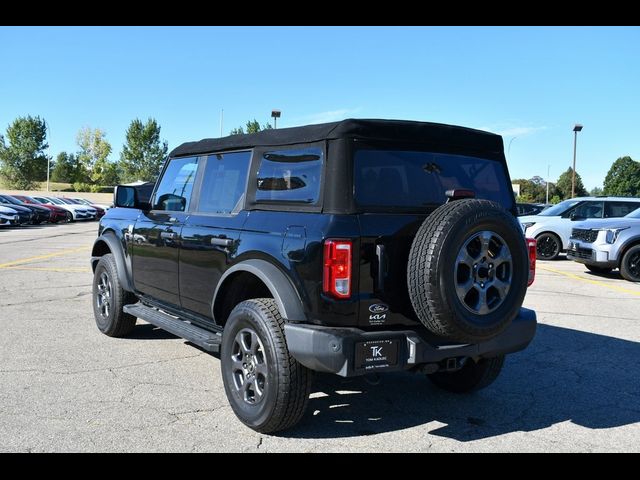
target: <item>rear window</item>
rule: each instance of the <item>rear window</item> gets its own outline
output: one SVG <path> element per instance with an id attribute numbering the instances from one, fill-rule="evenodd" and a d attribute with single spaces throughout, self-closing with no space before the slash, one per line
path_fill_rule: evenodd
<path id="1" fill-rule="evenodd" d="M 447 200 L 445 192 L 451 189 L 469 189 L 474 191 L 477 198 L 491 200 L 497 202 L 506 208 L 512 208 L 514 201 L 511 187 L 506 178 L 504 165 L 497 161 L 469 156 L 419 151 L 361 149 L 355 152 L 354 163 L 355 199 L 358 206 L 388 209 L 409 209 L 413 210 L 442 204 Z"/>

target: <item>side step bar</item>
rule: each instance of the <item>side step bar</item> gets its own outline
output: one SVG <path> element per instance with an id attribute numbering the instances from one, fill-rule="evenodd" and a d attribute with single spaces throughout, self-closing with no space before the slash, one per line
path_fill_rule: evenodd
<path id="1" fill-rule="evenodd" d="M 219 352 L 222 338 L 221 333 L 217 333 L 209 331 L 163 312 L 158 309 L 139 303 L 124 306 L 123 310 L 127 313 L 132 315 L 186 340 L 200 347 L 209 352 Z"/>

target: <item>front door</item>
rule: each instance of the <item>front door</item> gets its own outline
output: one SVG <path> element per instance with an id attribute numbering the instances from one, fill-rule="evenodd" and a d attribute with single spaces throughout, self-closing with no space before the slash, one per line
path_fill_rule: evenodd
<path id="1" fill-rule="evenodd" d="M 164 172 L 152 201 L 152 209 L 140 215 L 134 227 L 131 238 L 133 279 L 136 290 L 168 304 L 179 305 L 179 296 L 178 265 L 181 230 L 190 210 L 190 203 L 198 167 L 198 157 L 172 159 Z"/>
<path id="2" fill-rule="evenodd" d="M 180 298 L 182 307 L 207 317 L 212 317 L 211 304 L 216 287 L 221 276 L 235 257 L 240 243 L 240 233 L 249 213 L 243 209 L 251 152 L 245 151 L 209 155 L 206 159 L 198 204 L 193 206 L 191 214 L 184 224 L 181 234 L 181 249 L 179 265 Z"/>

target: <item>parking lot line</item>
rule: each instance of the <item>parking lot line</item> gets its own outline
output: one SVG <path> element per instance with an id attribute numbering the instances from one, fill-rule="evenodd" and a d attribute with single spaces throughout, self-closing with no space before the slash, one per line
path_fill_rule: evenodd
<path id="1" fill-rule="evenodd" d="M 65 267 L 61 268 L 51 267 L 33 267 L 18 265 L 16 266 L 12 266 L 2 267 L 3 269 L 8 270 L 26 270 L 33 271 L 56 272 L 62 272 L 85 273 L 90 273 L 92 269 L 88 268 L 79 268 Z"/>
<path id="2" fill-rule="evenodd" d="M 70 249 L 62 250 L 48 254 L 30 257 L 25 258 L 12 261 L 0 264 L 0 269 L 22 264 L 50 258 L 58 256 L 61 256 L 82 251 L 88 250 L 92 247 L 86 246 Z"/>
<path id="3" fill-rule="evenodd" d="M 640 291 L 637 291 L 613 285 L 600 281 L 585 278 L 571 273 L 565 272 L 545 266 L 538 265 L 537 268 L 553 273 L 554 273 L 595 285 L 603 287 L 612 290 L 620 292 L 628 293 L 633 295 L 640 296 Z"/>

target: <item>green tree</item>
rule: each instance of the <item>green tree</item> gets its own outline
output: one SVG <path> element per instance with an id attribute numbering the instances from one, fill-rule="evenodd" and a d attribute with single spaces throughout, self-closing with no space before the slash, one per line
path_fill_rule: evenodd
<path id="1" fill-rule="evenodd" d="M 258 132 L 264 130 L 272 129 L 273 127 L 268 123 L 264 124 L 261 126 L 257 120 L 253 119 L 252 121 L 247 121 L 246 126 L 246 131 L 242 126 L 235 128 L 230 131 L 230 135 L 257 133 Z"/>
<path id="2" fill-rule="evenodd" d="M 38 117 L 27 116 L 16 118 L 8 128 L 6 134 L 7 146 L 4 137 L 0 136 L 0 175 L 4 178 L 6 187 L 20 189 L 31 189 L 35 187 L 35 183 L 46 179 L 48 158 L 44 151 L 48 146 L 46 139 L 46 127 L 45 120 Z"/>
<path id="3" fill-rule="evenodd" d="M 80 180 L 81 172 L 80 165 L 77 157 L 73 154 L 69 154 L 66 152 L 60 152 L 56 157 L 54 166 L 51 173 L 51 180 L 55 182 L 65 182 L 72 183 Z"/>
<path id="4" fill-rule="evenodd" d="M 615 196 L 640 196 L 640 162 L 635 161 L 628 156 L 619 158 L 613 163 L 606 176 L 604 182 L 604 194 Z"/>
<path id="5" fill-rule="evenodd" d="M 599 196 L 603 195 L 603 190 L 602 188 L 595 186 L 597 187 L 592 188 L 589 193 L 592 196 Z"/>
<path id="6" fill-rule="evenodd" d="M 530 203 L 542 203 L 546 201 L 546 181 L 541 177 L 535 176 L 529 180 L 525 179 L 517 179 L 512 181 L 513 184 L 520 184 L 520 195 L 518 199 L 519 202 Z M 556 193 L 556 187 L 554 183 L 549 182 L 549 195 L 552 196 Z"/>
<path id="7" fill-rule="evenodd" d="M 561 199 L 566 199 L 571 198 L 571 194 L 572 176 L 573 170 L 570 166 L 566 171 L 561 174 L 556 184 L 557 193 Z M 580 175 L 576 172 L 575 179 L 575 196 L 586 196 L 588 193 L 585 188 L 582 182 Z"/>
<path id="8" fill-rule="evenodd" d="M 161 128 L 155 119 L 149 118 L 145 124 L 140 119 L 134 119 L 127 130 L 126 135 L 126 141 L 120 156 L 119 166 L 122 172 L 123 180 L 128 181 L 142 180 L 149 181 L 155 181 L 160 172 L 161 167 L 168 150 L 168 145 L 166 141 L 160 141 L 160 134 Z"/>
<path id="9" fill-rule="evenodd" d="M 80 174 L 77 180 L 79 182 L 91 181 L 103 185 L 109 184 L 105 182 L 111 173 L 111 168 L 109 165 L 108 157 L 112 150 L 111 146 L 105 138 L 105 132 L 99 128 L 93 129 L 89 127 L 84 127 L 78 133 L 76 139 L 78 145 L 80 149 L 77 155 L 78 161 L 80 165 Z"/>

